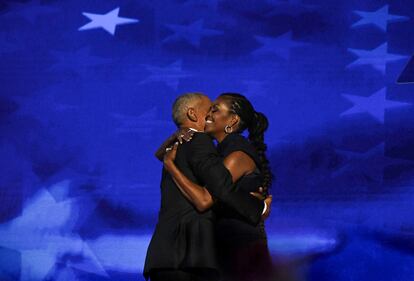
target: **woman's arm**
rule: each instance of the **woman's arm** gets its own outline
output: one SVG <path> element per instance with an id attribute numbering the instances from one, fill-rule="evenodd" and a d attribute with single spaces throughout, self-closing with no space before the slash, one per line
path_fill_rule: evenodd
<path id="1" fill-rule="evenodd" d="M 233 182 L 236 182 L 238 180 L 243 176 L 253 172 L 256 167 L 256 165 L 252 158 L 245 153 L 241 151 L 236 151 L 231 153 L 224 159 L 223 163 L 224 165 L 230 172 L 231 173 Z"/>
<path id="2" fill-rule="evenodd" d="M 175 144 L 171 151 L 166 153 L 164 160 L 164 165 L 166 169 L 171 175 L 179 188 L 186 198 L 190 200 L 199 211 L 205 211 L 210 208 L 215 201 L 207 189 L 191 181 L 178 169 L 174 162 L 177 146 Z M 254 161 L 246 154 L 240 151 L 236 151 L 227 156 L 224 160 L 224 164 L 230 172 L 232 176 L 233 182 L 236 182 L 240 177 L 253 171 L 255 167 Z"/>
<path id="3" fill-rule="evenodd" d="M 177 185 L 186 198 L 190 200 L 191 204 L 192 202 L 198 211 L 203 212 L 207 210 L 212 206 L 214 202 L 213 198 L 207 189 L 195 183 L 190 180 L 178 169 L 173 160 L 169 159 L 164 159 L 164 166 L 170 174 Z"/>

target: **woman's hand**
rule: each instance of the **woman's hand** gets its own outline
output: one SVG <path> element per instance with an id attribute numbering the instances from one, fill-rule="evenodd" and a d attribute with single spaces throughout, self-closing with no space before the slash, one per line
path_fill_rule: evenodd
<path id="1" fill-rule="evenodd" d="M 181 145 L 184 141 L 187 142 L 191 140 L 193 136 L 195 131 L 187 128 L 179 128 L 175 134 L 178 141 Z"/>
<path id="2" fill-rule="evenodd" d="M 173 146 L 169 147 L 168 146 L 165 150 L 164 159 L 163 157 L 164 166 L 168 169 L 171 164 L 174 164 L 174 161 L 176 157 L 177 148 L 179 144 L 179 142 L 175 142 Z"/>
<path id="3" fill-rule="evenodd" d="M 195 131 L 192 130 L 187 128 L 180 128 L 174 133 L 166 140 L 163 143 L 157 150 L 155 154 L 156 158 L 161 161 L 163 161 L 164 155 L 166 151 L 167 148 L 170 147 L 178 140 L 178 142 L 182 144 L 184 141 L 187 142 L 191 140 Z"/>
<path id="4" fill-rule="evenodd" d="M 176 137 L 178 141 L 175 142 L 173 146 L 170 146 L 165 149 L 165 153 L 163 158 L 164 160 L 164 164 L 167 162 L 174 162 L 178 145 L 183 143 L 185 140 L 185 142 L 189 142 L 192 138 L 194 134 L 194 131 L 190 129 L 186 128 L 180 128 L 175 134 Z"/>

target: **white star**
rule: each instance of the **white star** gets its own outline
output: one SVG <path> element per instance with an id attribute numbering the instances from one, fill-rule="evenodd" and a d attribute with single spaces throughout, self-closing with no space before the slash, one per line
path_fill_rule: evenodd
<path id="1" fill-rule="evenodd" d="M 139 133 L 143 139 L 150 139 L 153 133 L 159 129 L 163 129 L 167 128 L 171 123 L 166 120 L 163 120 L 158 117 L 158 113 L 157 108 L 154 107 L 146 111 L 139 115 L 135 116 L 121 114 L 117 113 L 113 113 L 112 116 L 117 120 L 119 124 L 116 129 L 116 133 L 120 134 L 125 133 Z"/>
<path id="2" fill-rule="evenodd" d="M 155 82 L 163 82 L 173 89 L 177 90 L 181 78 L 185 78 L 191 76 L 191 74 L 187 72 L 182 70 L 182 62 L 183 61 L 179 60 L 165 67 L 153 66 L 147 66 L 147 68 L 152 74 L 140 83 Z"/>
<path id="3" fill-rule="evenodd" d="M 31 198 L 27 200 L 21 215 L 17 217 L 5 224 L 0 225 L 0 246 L 3 247 L 17 250 L 21 252 L 21 263 L 20 280 L 44 280 L 46 276 L 52 269 L 56 262 L 62 262 L 63 255 L 74 255 L 82 257 L 78 260 L 71 262 L 70 267 L 76 268 L 105 277 L 109 277 L 102 265 L 88 245 L 80 236 L 72 231 L 73 220 L 78 214 L 81 201 L 77 199 L 68 198 L 70 184 L 70 180 L 63 180 L 50 187 L 41 189 Z M 26 235 L 30 232 L 30 236 Z"/>
<path id="4" fill-rule="evenodd" d="M 253 55 L 259 55 L 273 53 L 287 60 L 290 56 L 290 49 L 298 47 L 305 46 L 306 44 L 292 40 L 292 33 L 293 32 L 289 31 L 275 38 L 274 37 L 254 36 L 262 45 L 261 47 L 253 51 Z"/>
<path id="5" fill-rule="evenodd" d="M 369 65 L 385 74 L 387 61 L 388 62 L 394 61 L 406 58 L 407 56 L 396 54 L 388 53 L 387 48 L 387 43 L 383 43 L 383 44 L 374 49 L 370 50 L 355 49 L 349 48 L 348 50 L 358 56 L 359 58 L 347 66 L 349 68 L 358 65 Z"/>
<path id="6" fill-rule="evenodd" d="M 87 30 L 91 29 L 102 28 L 108 32 L 112 35 L 114 35 L 117 24 L 118 25 L 136 23 L 140 21 L 137 19 L 118 17 L 119 11 L 119 7 L 118 7 L 104 15 L 99 14 L 95 14 L 89 13 L 84 12 L 83 15 L 90 19 L 92 21 L 79 28 L 79 30 Z"/>
<path id="7" fill-rule="evenodd" d="M 335 178 L 336 177 L 342 175 L 349 177 L 352 175 L 363 175 L 361 178 L 375 183 L 383 183 L 384 179 L 384 170 L 387 166 L 391 165 L 404 164 L 408 164 L 412 162 L 401 159 L 392 158 L 385 156 L 385 143 L 381 143 L 371 148 L 367 151 L 362 153 L 343 150 L 337 149 L 336 152 L 341 156 L 345 158 L 344 165 L 330 175 Z"/>
<path id="8" fill-rule="evenodd" d="M 163 42 L 176 41 L 179 39 L 183 39 L 195 46 L 200 47 L 200 41 L 203 36 L 212 36 L 221 35 L 223 32 L 211 29 L 203 28 L 203 20 L 199 20 L 189 25 L 182 25 L 168 24 L 167 27 L 175 32 L 175 33 L 169 36 L 163 40 Z"/>
<path id="9" fill-rule="evenodd" d="M 341 116 L 352 114 L 360 113 L 364 113 L 366 112 L 382 123 L 384 123 L 384 113 L 385 109 L 411 105 L 410 103 L 401 102 L 393 101 L 386 99 L 386 88 L 382 88 L 382 89 L 368 97 L 359 96 L 351 95 L 342 95 L 346 98 L 353 103 L 353 106 L 341 114 Z"/>
<path id="10" fill-rule="evenodd" d="M 381 8 L 373 12 L 357 11 L 353 11 L 356 13 L 360 16 L 361 16 L 361 19 L 357 22 L 352 25 L 352 27 L 355 27 L 368 24 L 372 24 L 377 26 L 383 30 L 384 32 L 387 28 L 388 21 L 389 22 L 402 21 L 409 20 L 409 17 L 389 14 L 388 7 L 388 5 L 386 5 Z"/>

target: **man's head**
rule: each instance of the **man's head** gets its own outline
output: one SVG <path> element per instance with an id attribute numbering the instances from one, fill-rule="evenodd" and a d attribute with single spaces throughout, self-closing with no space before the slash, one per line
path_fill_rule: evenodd
<path id="1" fill-rule="evenodd" d="M 173 106 L 173 119 L 177 127 L 190 127 L 195 129 L 199 131 L 204 131 L 205 123 L 206 116 L 211 106 L 211 100 L 205 95 L 201 93 L 187 93 L 180 96 L 174 101 Z"/>

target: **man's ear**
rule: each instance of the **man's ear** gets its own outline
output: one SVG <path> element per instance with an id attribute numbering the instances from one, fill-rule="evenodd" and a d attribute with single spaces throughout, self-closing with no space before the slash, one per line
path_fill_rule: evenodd
<path id="1" fill-rule="evenodd" d="M 188 108 L 187 113 L 187 115 L 188 119 L 192 121 L 193 122 L 197 122 L 198 120 L 196 112 L 194 108 Z"/>

